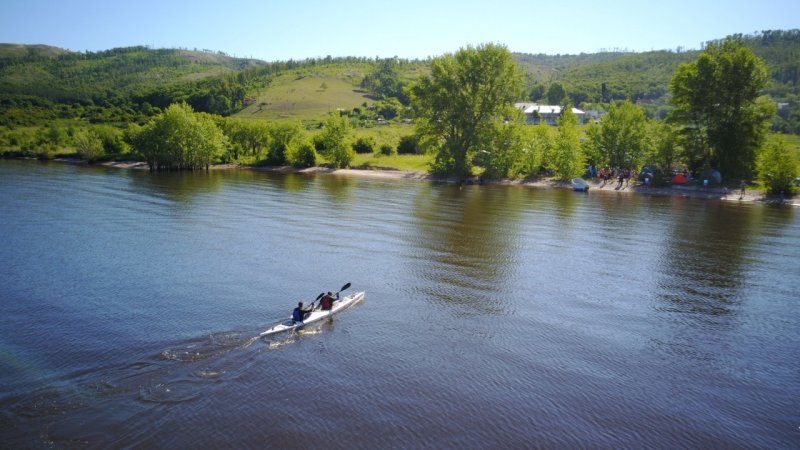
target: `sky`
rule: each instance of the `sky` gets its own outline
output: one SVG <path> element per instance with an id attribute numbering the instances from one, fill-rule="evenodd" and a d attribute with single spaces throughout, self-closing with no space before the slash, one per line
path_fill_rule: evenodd
<path id="1" fill-rule="evenodd" d="M 800 28 L 800 1 L 796 0 L 677 0 L 661 2 L 642 0 L 571 1 L 507 0 L 501 1 L 367 0 L 227 0 L 223 1 L 145 0 L 130 1 L 98 0 L 1 0 L 0 5 L 0 43 L 45 44 L 76 51 L 96 51 L 139 45 L 155 48 L 182 48 L 220 51 L 233 56 L 275 61 L 332 56 L 427 58 L 455 52 L 464 47 L 490 43 L 505 45 L 511 52 L 555 54 L 595 53 L 606 50 L 648 51 L 653 50 L 700 49 L 703 43 L 733 34 L 753 34 L 759 31 Z"/>

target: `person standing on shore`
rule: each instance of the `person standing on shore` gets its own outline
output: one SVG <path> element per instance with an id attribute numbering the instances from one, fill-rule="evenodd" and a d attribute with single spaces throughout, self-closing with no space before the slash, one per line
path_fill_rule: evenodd
<path id="1" fill-rule="evenodd" d="M 746 183 L 743 179 L 740 184 L 740 195 L 739 200 L 743 200 L 745 196 L 746 192 Z"/>

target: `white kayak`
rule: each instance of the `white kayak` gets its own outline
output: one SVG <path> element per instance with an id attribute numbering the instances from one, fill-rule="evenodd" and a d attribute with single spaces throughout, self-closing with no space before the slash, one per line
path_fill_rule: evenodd
<path id="1" fill-rule="evenodd" d="M 325 310 L 315 309 L 301 322 L 295 322 L 290 318 L 276 325 L 261 333 L 260 336 L 266 336 L 286 331 L 293 330 L 318 321 L 331 316 L 360 301 L 364 298 L 365 291 L 354 293 L 339 299 L 335 300 L 331 310 Z"/>

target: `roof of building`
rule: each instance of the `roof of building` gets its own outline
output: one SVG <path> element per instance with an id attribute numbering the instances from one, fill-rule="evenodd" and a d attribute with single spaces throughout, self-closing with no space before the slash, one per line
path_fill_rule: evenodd
<path id="1" fill-rule="evenodd" d="M 534 103 L 519 102 L 514 104 L 515 108 L 520 109 L 526 114 L 532 114 L 533 112 L 537 112 L 540 114 L 546 114 L 561 115 L 562 107 L 558 105 L 541 105 Z M 577 115 L 583 115 L 586 113 L 579 109 L 573 107 L 572 112 Z"/>

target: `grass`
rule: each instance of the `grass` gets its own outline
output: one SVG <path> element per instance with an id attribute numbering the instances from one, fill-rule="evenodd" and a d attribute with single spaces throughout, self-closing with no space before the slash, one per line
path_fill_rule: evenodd
<path id="1" fill-rule="evenodd" d="M 369 69 L 357 65 L 347 66 L 339 65 L 337 66 L 320 66 L 283 74 L 273 79 L 269 87 L 262 89 L 257 96 L 255 103 L 234 115 L 234 117 L 249 119 L 262 119 L 271 121 L 288 120 L 297 120 L 307 124 L 321 122 L 327 113 L 341 109 L 351 109 L 373 100 L 368 94 L 359 88 L 358 84 Z"/>
<path id="2" fill-rule="evenodd" d="M 800 164 L 800 136 L 796 135 L 782 134 L 775 134 L 783 143 L 786 147 L 788 149 L 794 153 L 796 159 Z"/>
<path id="3" fill-rule="evenodd" d="M 371 137 L 375 139 L 377 146 L 375 150 L 378 151 L 381 145 L 387 144 L 396 149 L 401 137 L 414 134 L 414 125 L 403 123 L 388 123 L 385 125 L 378 125 L 367 128 L 357 128 L 353 129 L 352 137 L 354 141 L 359 138 L 366 137 Z"/>
<path id="4" fill-rule="evenodd" d="M 351 162 L 351 166 L 357 168 L 390 169 L 417 172 L 428 172 L 430 162 L 434 159 L 429 155 L 395 155 L 387 156 L 376 153 L 370 154 L 357 154 L 355 159 Z"/>

